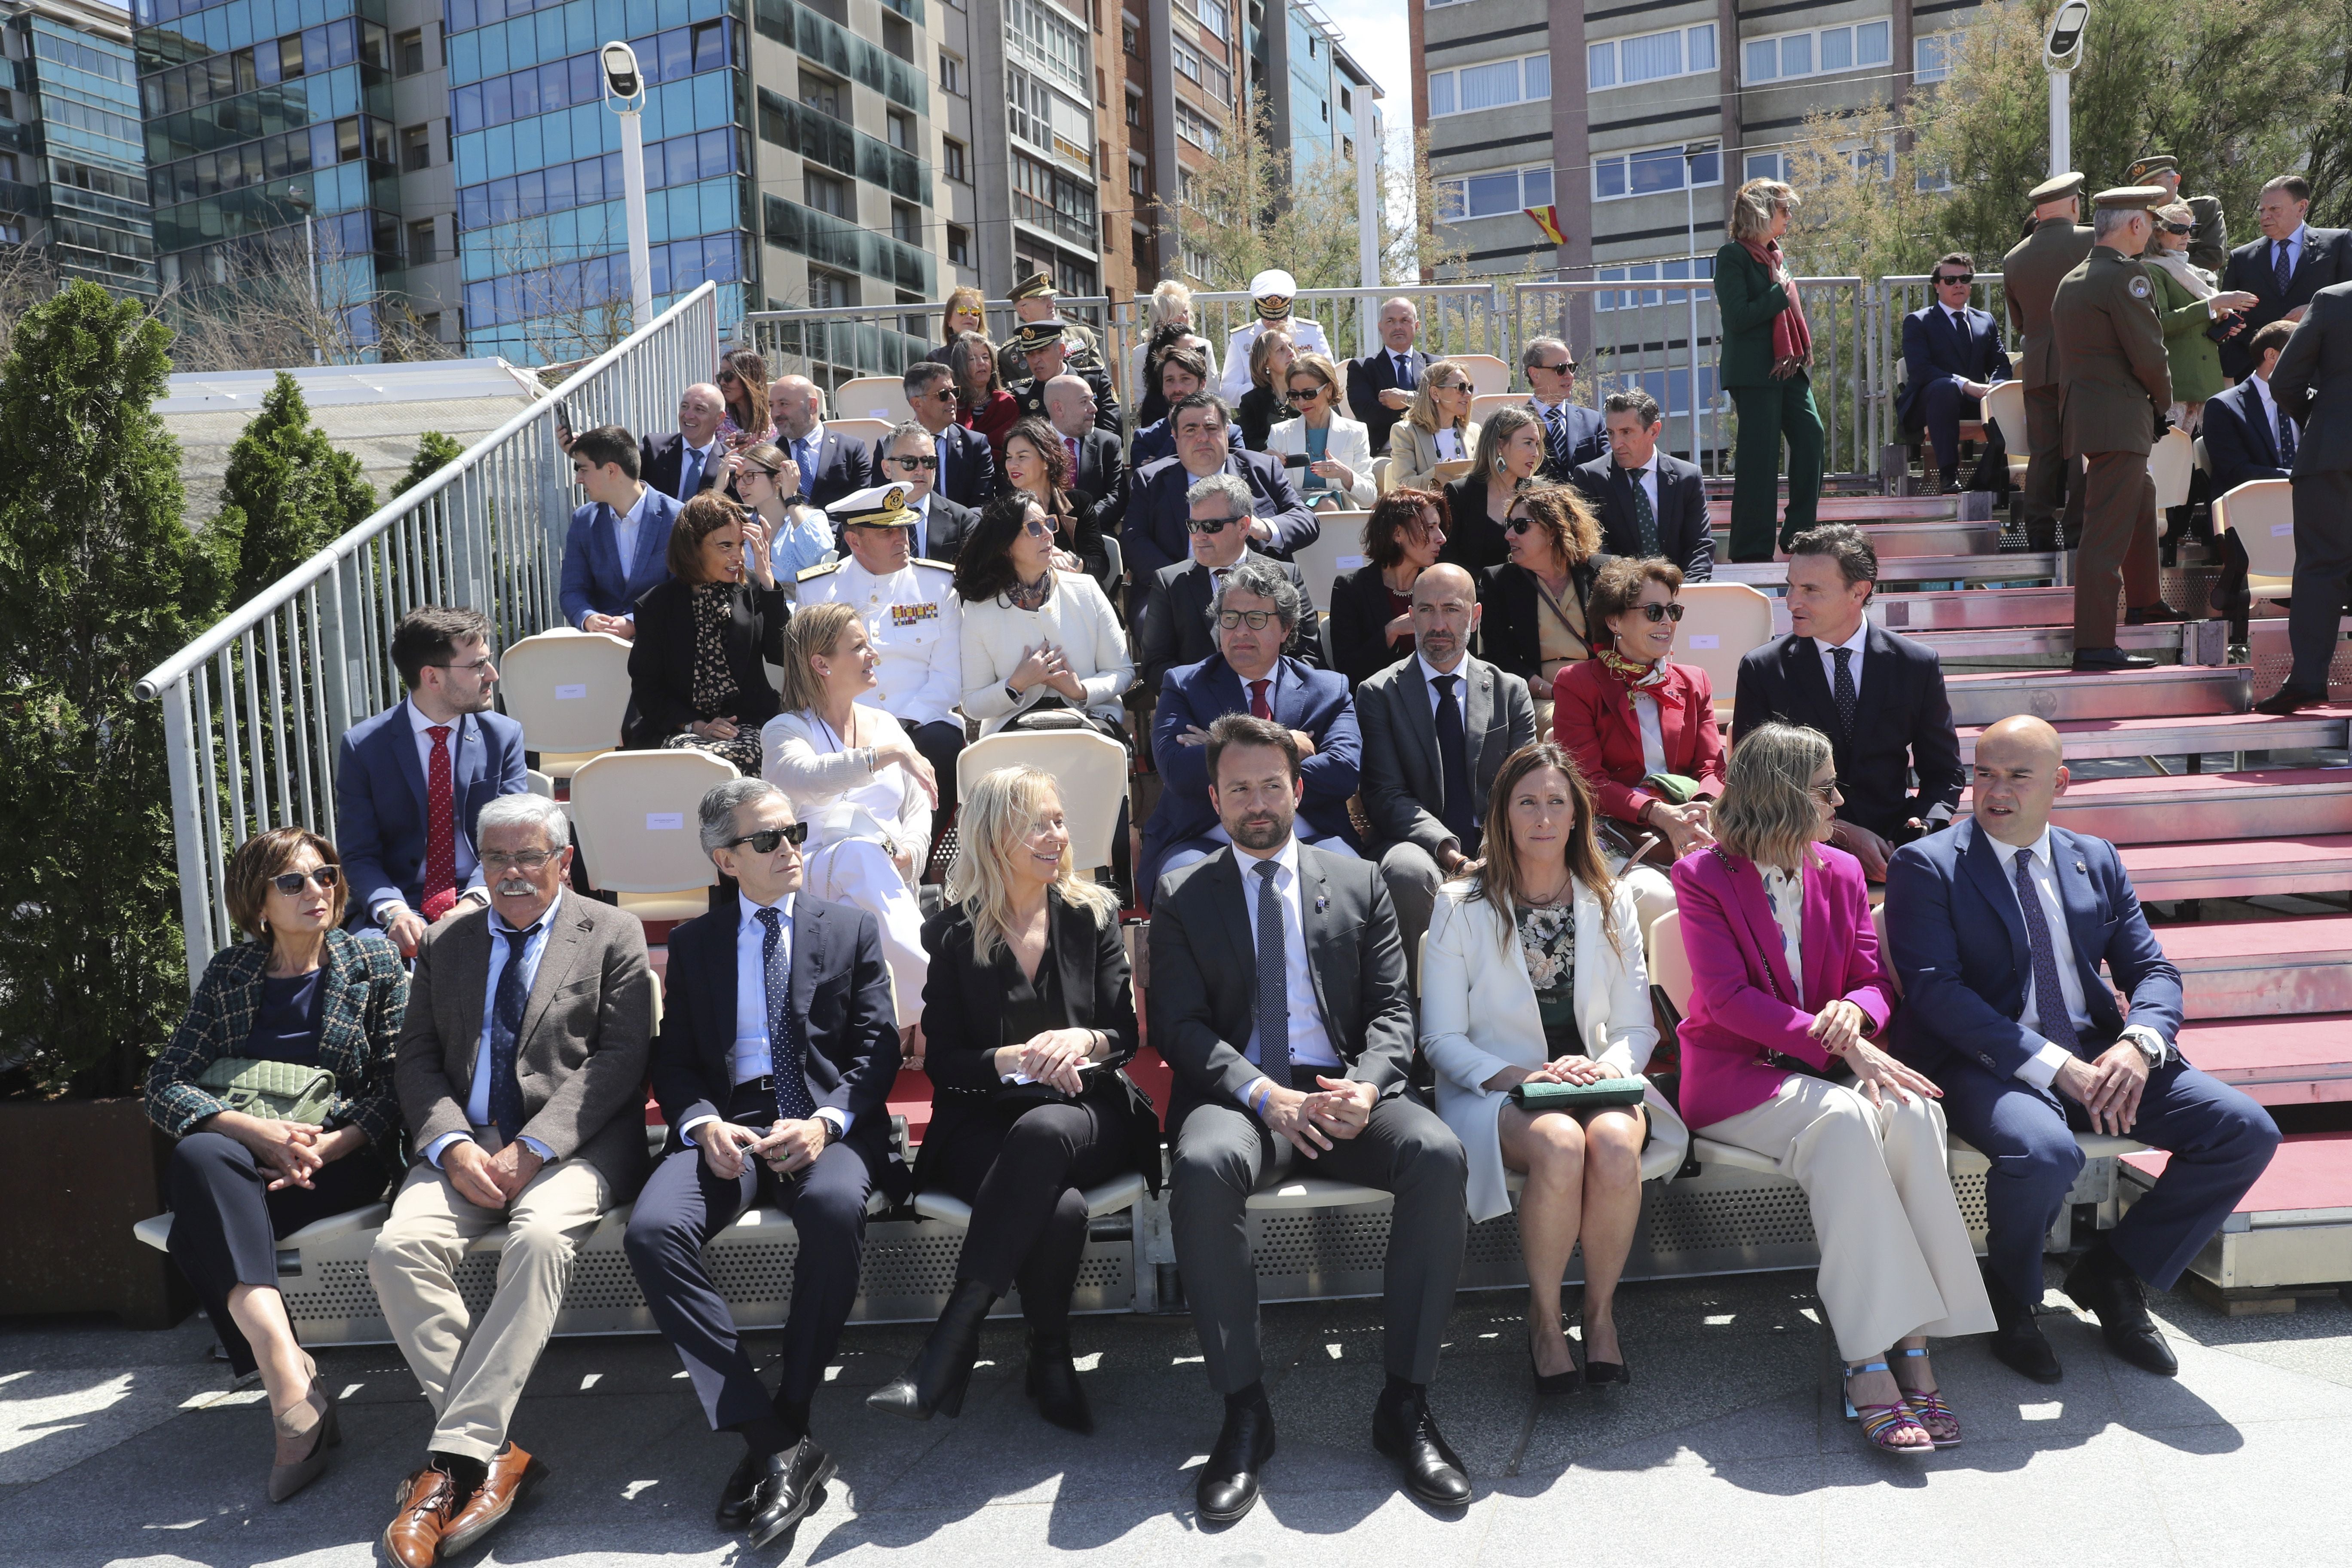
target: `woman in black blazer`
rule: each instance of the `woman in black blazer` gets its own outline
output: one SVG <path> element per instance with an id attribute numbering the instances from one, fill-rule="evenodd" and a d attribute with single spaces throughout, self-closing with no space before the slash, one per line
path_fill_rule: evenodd
<path id="1" fill-rule="evenodd" d="M 1580 497 L 1567 486 L 1539 485 L 1520 492 L 1510 508 L 1504 535 L 1510 559 L 1484 572 L 1479 590 L 1481 655 L 1502 670 L 1527 679 L 1535 703 L 1538 735 L 1550 734 L 1553 682 L 1561 669 L 1592 656 L 1591 635 L 1586 608 L 1601 567 L 1615 558 L 1599 552 L 1600 524 Z"/>
<path id="2" fill-rule="evenodd" d="M 1365 524 L 1366 564 L 1334 580 L 1328 611 L 1334 666 L 1354 684 L 1414 654 L 1416 643 L 1410 618 L 1410 593 L 1420 574 L 1437 563 L 1448 539 L 1446 499 L 1435 490 L 1407 489 L 1391 490 L 1378 500 Z"/>
<path id="3" fill-rule="evenodd" d="M 1118 1070 L 1139 1045 L 1132 990 L 1114 898 L 1076 873 L 1053 777 L 1034 768 L 1012 767 L 979 779 L 959 811 L 960 856 L 950 874 L 951 904 L 925 931 L 931 956 L 924 990 L 925 1070 L 935 1085 L 934 1114 L 915 1166 L 917 1190 L 948 1191 L 972 1205 L 953 1293 L 920 1352 L 900 1377 L 868 1398 L 874 1407 L 916 1419 L 959 1413 L 989 1307 L 1017 1284 L 1028 1329 L 1026 1389 L 1045 1419 L 1073 1431 L 1091 1431 L 1092 1420 L 1071 1359 L 1067 1315 L 1088 1228 L 1084 1189 L 1137 1169 L 1158 1189 L 1160 1126 L 1151 1106 Z"/>
<path id="4" fill-rule="evenodd" d="M 706 491 L 687 502 L 673 526 L 667 556 L 670 577 L 641 595 L 636 604 L 636 629 L 629 661 L 633 697 L 623 724 L 626 749 L 700 748 L 722 756 L 749 777 L 761 769 L 760 728 L 780 710 L 764 666 L 784 662 L 783 637 L 790 608 L 775 578 L 765 528 L 757 516 L 718 492 Z"/>

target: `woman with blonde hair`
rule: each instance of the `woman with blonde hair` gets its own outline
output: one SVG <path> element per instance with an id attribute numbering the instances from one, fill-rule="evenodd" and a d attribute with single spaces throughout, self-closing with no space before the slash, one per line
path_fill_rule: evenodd
<path id="1" fill-rule="evenodd" d="M 1815 730 L 1770 722 L 1739 734 L 1713 819 L 1717 844 L 1681 859 L 1672 871 L 1692 990 L 1681 1038 L 1681 1110 L 1698 1134 L 1764 1155 L 1805 1189 L 1822 1255 L 1816 1289 L 1846 1365 L 1847 1413 L 1878 1450 L 1914 1458 L 1960 1442 L 1958 1421 L 1937 1394 L 1926 1340 L 1991 1331 L 1996 1322 L 1948 1174 L 1941 1089 L 1878 1045 L 1895 1005 L 1858 861 L 1827 842 L 1840 796 L 1830 741 Z"/>
<path id="2" fill-rule="evenodd" d="M 1533 410 L 1523 404 L 1496 408 L 1479 429 L 1470 470 L 1444 488 L 1451 523 L 1444 562 L 1463 567 L 1477 576 L 1508 559 L 1507 521 L 1517 496 L 1526 488 L 1538 483 L 1538 476 L 1549 454 L 1544 426 Z"/>
<path id="3" fill-rule="evenodd" d="M 951 1296 L 922 1349 L 902 1376 L 868 1397 L 873 1407 L 916 1419 L 959 1414 L 989 1307 L 1018 1284 L 1028 1331 L 1025 1390 L 1048 1422 L 1083 1434 L 1093 1423 L 1073 1364 L 1067 1320 L 1089 1222 L 1084 1189 L 1137 1170 L 1158 1190 L 1160 1127 L 1151 1107 L 1118 1069 L 1135 1054 L 1139 1038 L 1116 898 L 1076 868 L 1061 796 L 1053 776 L 1033 767 L 1006 767 L 979 779 L 960 809 L 958 858 L 949 878 L 950 906 L 925 929 L 931 959 L 924 990 L 924 1030 L 935 1105 L 915 1170 L 916 1189 L 945 1191 L 971 1205 Z"/>
<path id="4" fill-rule="evenodd" d="M 1249 450 L 1265 452 L 1269 432 L 1282 406 L 1289 367 L 1297 352 L 1297 343 L 1286 329 L 1270 327 L 1257 334 L 1249 348 L 1248 365 L 1252 385 L 1234 407 L 1234 420 L 1242 429 L 1244 447 Z"/>
<path id="5" fill-rule="evenodd" d="M 1768 562 L 1774 556 L 1774 513 L 1779 510 L 1779 474 L 1783 443 L 1788 450 L 1788 501 L 1779 534 L 1780 547 L 1814 526 L 1823 459 L 1823 427 L 1811 392 L 1811 336 L 1796 283 L 1779 244 L 1800 201 L 1790 185 L 1759 178 L 1741 185 L 1735 198 L 1728 241 L 1717 254 L 1713 277 L 1722 329 L 1717 381 L 1733 395 L 1738 419 L 1729 554 L 1734 563 Z"/>
<path id="6" fill-rule="evenodd" d="M 1344 390 L 1338 368 L 1327 356 L 1310 350 L 1295 355 L 1284 377 L 1283 396 L 1295 416 L 1270 427 L 1265 448 L 1269 455 L 1305 457 L 1304 475 L 1297 486 L 1310 506 L 1319 509 L 1370 508 L 1374 499 L 1369 433 L 1364 425 L 1336 411 Z"/>
<path id="7" fill-rule="evenodd" d="M 2251 292 L 2218 290 L 2211 274 L 2189 263 L 2188 253 L 2195 226 L 2195 214 L 2184 201 L 2151 211 L 2152 237 L 2142 260 L 2154 289 L 2150 300 L 2163 329 L 2173 400 L 2168 411 L 2175 423 L 2194 436 L 2200 429 L 2202 404 L 2225 387 L 2217 342 L 2207 333 L 2216 321 L 2235 320 L 2259 300 Z"/>
<path id="8" fill-rule="evenodd" d="M 1560 1320 L 1560 1284 L 1572 1250 L 1582 1242 L 1584 1381 L 1592 1387 L 1630 1382 L 1613 1320 L 1613 1296 L 1639 1222 L 1645 1147 L 1664 1142 L 1655 1163 L 1676 1169 L 1688 1137 L 1668 1103 L 1642 1079 L 1656 1038 L 1633 892 L 1612 879 L 1595 837 L 1593 796 L 1567 752 L 1551 741 L 1535 741 L 1504 761 L 1489 793 L 1480 867 L 1440 889 L 1421 962 L 1421 1046 L 1435 1074 L 1437 1111 L 1461 1140 L 1469 1162 L 1466 1197 L 1474 1224 L 1510 1212 L 1506 1172 L 1526 1173 L 1517 1222 L 1529 1287 L 1529 1360 L 1539 1393 L 1568 1393 L 1576 1373 Z M 1633 1102 L 1587 1110 L 1544 1110 L 1513 1100 L 1518 1084 L 1597 1084 L 1614 1079 L 1642 1086 Z"/>
<path id="9" fill-rule="evenodd" d="M 1483 656 L 1498 668 L 1528 681 L 1539 736 L 1552 733 L 1556 679 L 1571 665 L 1592 657 L 1597 632 L 1587 611 L 1601 571 L 1615 558 L 1600 552 L 1601 527 L 1585 500 L 1570 487 L 1534 483 L 1512 497 L 1503 534 L 1507 559 L 1484 572 L 1479 589 Z M 1524 428 L 1540 429 L 1529 416 Z M 1515 410 L 1498 410 L 1497 423 Z"/>
<path id="10" fill-rule="evenodd" d="M 722 354 L 715 383 L 726 405 L 719 429 L 730 451 L 776 440 L 777 428 L 769 408 L 770 382 L 764 357 L 750 347 L 737 347 Z"/>
<path id="11" fill-rule="evenodd" d="M 1156 284 L 1147 303 L 1140 340 L 1130 354 L 1129 386 L 1130 395 L 1141 400 L 1148 395 L 1151 361 L 1154 352 L 1191 333 L 1193 327 L 1193 304 L 1190 288 L 1180 279 L 1169 279 Z M 1139 424 L 1165 414 L 1164 406 L 1158 415 L 1147 416 L 1139 408 Z"/>
<path id="12" fill-rule="evenodd" d="M 1470 461 L 1481 442 L 1482 425 L 1468 416 L 1474 394 L 1470 374 L 1458 362 L 1448 359 L 1433 363 L 1423 373 L 1405 416 L 1391 428 L 1390 450 L 1390 489 L 1434 489 L 1441 481 L 1437 473 L 1438 464 Z"/>
<path id="13" fill-rule="evenodd" d="M 950 355 L 960 338 L 968 332 L 986 336 L 985 297 L 979 288 L 961 286 L 951 290 L 942 307 L 942 344 L 925 357 L 942 363 L 950 363 Z"/>

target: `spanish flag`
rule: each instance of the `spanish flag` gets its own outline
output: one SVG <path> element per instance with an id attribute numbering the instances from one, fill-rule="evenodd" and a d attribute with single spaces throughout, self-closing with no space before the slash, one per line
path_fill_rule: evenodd
<path id="1" fill-rule="evenodd" d="M 1540 207 L 1530 207 L 1523 209 L 1552 244 L 1558 246 L 1566 244 L 1566 237 L 1559 225 L 1557 205 L 1548 205 Z"/>

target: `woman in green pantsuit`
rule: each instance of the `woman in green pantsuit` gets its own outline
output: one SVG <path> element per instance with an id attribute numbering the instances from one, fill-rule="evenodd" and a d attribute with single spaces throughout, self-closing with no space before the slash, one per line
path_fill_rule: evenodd
<path id="1" fill-rule="evenodd" d="M 1714 289 L 1721 321 L 1718 383 L 1730 392 L 1738 416 L 1729 550 L 1733 563 L 1767 562 L 1773 557 L 1780 463 L 1783 442 L 1788 449 L 1789 500 L 1778 538 L 1780 548 L 1814 525 L 1823 462 L 1823 427 L 1810 390 L 1811 336 L 1795 284 L 1778 243 L 1799 200 L 1791 187 L 1778 181 L 1756 179 L 1738 190 L 1731 220 L 1732 241 L 1720 249 L 1715 262 Z"/>

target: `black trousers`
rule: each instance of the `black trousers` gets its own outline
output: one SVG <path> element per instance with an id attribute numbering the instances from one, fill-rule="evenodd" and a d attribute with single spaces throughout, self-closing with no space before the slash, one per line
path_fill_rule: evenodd
<path id="1" fill-rule="evenodd" d="M 957 795 L 956 761 L 966 743 L 966 731 L 961 721 L 951 719 L 907 726 L 909 739 L 919 752 L 934 767 L 939 785 L 940 816 L 956 802 Z"/>
<path id="2" fill-rule="evenodd" d="M 1025 1321 L 1034 1329 L 1055 1331 L 1066 1327 L 1089 1222 L 1082 1188 L 1100 1184 L 1129 1167 L 1127 1131 L 1119 1111 L 1105 1100 L 1090 1097 L 1076 1103 L 992 1106 L 959 1130 L 950 1144 L 936 1154 L 936 1184 L 971 1205 L 973 1212 L 957 1267 L 957 1279 L 980 1281 L 1000 1298 L 1018 1284 Z"/>
<path id="3" fill-rule="evenodd" d="M 638 1197 L 624 1238 L 625 1250 L 657 1324 L 677 1351 L 714 1429 L 733 1429 L 758 1418 L 778 1415 L 795 1424 L 820 1382 L 859 1292 L 861 1248 L 872 1174 L 859 1148 L 838 1141 L 795 1176 L 779 1176 L 755 1159 L 732 1181 L 713 1174 L 698 1149 L 688 1147 L 662 1158 Z M 790 1310 L 783 1332 L 783 1371 L 778 1392 L 772 1402 L 700 1254 L 709 1239 L 759 1201 L 789 1213 L 799 1237 Z M 730 1117 L 765 1129 L 773 1117 Z"/>
<path id="4" fill-rule="evenodd" d="M 387 1183 L 386 1170 L 372 1145 L 328 1164 L 315 1175 L 310 1189 L 289 1186 L 272 1193 L 266 1190 L 272 1174 L 246 1145 L 224 1134 L 199 1131 L 183 1139 L 173 1150 L 166 1177 L 167 1200 L 173 1217 L 167 1251 L 198 1296 L 237 1377 L 257 1370 L 255 1352 L 228 1311 L 228 1294 L 239 1284 L 277 1289 L 277 1240 L 320 1220 L 382 1201 Z"/>
<path id="5" fill-rule="evenodd" d="M 2301 690 L 2324 694 L 2328 689 L 2330 667 L 2339 641 L 2339 620 L 2347 602 L 2347 576 L 2352 570 L 2352 472 L 2328 471 L 2294 477 L 2292 486 L 2295 563 L 2288 630 L 2294 662 L 2288 683 Z"/>

